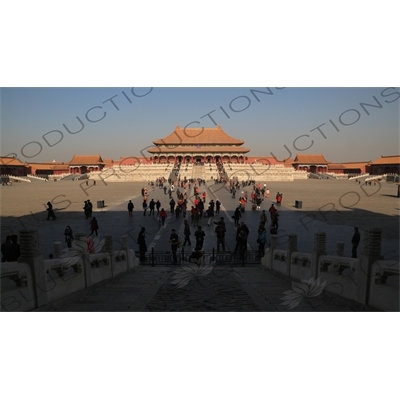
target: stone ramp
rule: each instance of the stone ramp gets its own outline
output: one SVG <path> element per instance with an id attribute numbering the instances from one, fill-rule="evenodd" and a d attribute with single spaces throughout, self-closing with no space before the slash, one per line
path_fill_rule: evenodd
<path id="1" fill-rule="evenodd" d="M 274 272 L 264 270 L 259 266 L 240 266 L 215 266 L 208 274 L 203 275 L 194 269 L 183 270 L 181 266 L 173 267 L 159 267 L 141 266 L 136 270 L 128 272 L 113 279 L 96 285 L 82 293 L 81 297 L 75 295 L 75 300 L 56 306 L 43 308 L 35 311 L 60 311 L 71 312 L 94 311 L 129 311 L 152 312 L 171 311 L 182 312 L 207 311 L 211 312 L 276 311 L 288 311 L 288 306 L 283 304 L 284 292 L 292 290 L 292 285 L 290 281 Z M 301 299 L 298 305 L 294 306 L 290 311 L 320 312 L 325 311 L 341 312 L 348 311 L 372 311 L 372 308 L 365 309 L 362 305 L 335 295 L 324 292 L 317 297 Z"/>

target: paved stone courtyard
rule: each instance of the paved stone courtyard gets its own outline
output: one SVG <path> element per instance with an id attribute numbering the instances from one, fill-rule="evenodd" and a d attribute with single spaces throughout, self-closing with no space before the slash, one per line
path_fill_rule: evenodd
<path id="1" fill-rule="evenodd" d="M 273 272 L 262 270 L 260 264 L 249 264 L 244 267 L 232 266 L 215 266 L 207 276 L 194 276 L 183 288 L 171 283 L 181 266 L 163 265 L 141 265 L 138 269 L 101 283 L 75 296 L 67 301 L 52 305 L 54 310 L 67 311 L 282 311 L 287 308 L 282 302 L 283 293 L 292 289 L 291 282 Z M 89 196 L 95 206 L 94 213 L 100 225 L 99 241 L 104 234 L 111 234 L 117 251 L 121 234 L 129 237 L 129 247 L 137 250 L 136 238 L 142 226 L 146 227 L 146 237 L 148 248 L 157 251 L 170 251 L 169 236 L 173 227 L 182 236 L 183 218 L 177 218 L 169 213 L 165 227 L 160 227 L 155 216 L 143 215 L 140 193 L 141 187 L 147 187 L 147 183 L 109 183 L 86 187 L 81 181 L 23 183 L 1 188 L 2 202 L 1 210 L 2 236 L 26 228 L 38 228 L 42 253 L 46 256 L 54 251 L 53 243 L 57 240 L 64 243 L 64 227 L 69 224 L 75 233 L 82 232 L 89 233 L 88 221 L 83 216 L 83 203 Z M 394 186 L 383 182 L 379 192 L 366 196 L 354 181 L 309 180 L 298 182 L 268 182 L 272 198 L 264 201 L 262 208 L 267 210 L 274 199 L 273 193 L 283 192 L 283 205 L 279 208 L 280 220 L 278 239 L 278 249 L 286 249 L 288 233 L 297 233 L 299 251 L 310 252 L 313 247 L 314 232 L 327 231 L 327 254 L 335 254 L 336 241 L 345 241 L 345 255 L 350 256 L 350 240 L 356 223 L 360 228 L 382 227 L 383 231 L 382 254 L 387 258 L 398 259 L 399 201 L 394 197 Z M 218 198 L 222 203 L 221 214 L 214 217 L 215 222 L 223 215 L 227 224 L 226 251 L 231 253 L 235 246 L 235 231 L 231 215 L 238 202 L 239 192 L 234 200 L 223 185 L 214 185 L 209 182 L 206 187 L 207 201 Z M 303 299 L 292 311 L 361 311 L 360 305 L 323 293 L 315 298 Z M 256 235 L 260 211 L 251 211 L 249 204 L 242 218 L 250 230 L 248 250 L 257 250 Z M 216 247 L 215 226 L 204 218 L 199 222 L 206 234 L 204 246 L 208 251 Z M 149 198 L 160 199 L 162 206 L 169 210 L 169 199 L 160 188 L 149 192 Z M 57 217 L 57 221 L 46 221 L 45 203 L 50 199 L 53 203 Z M 349 202 L 355 191 L 360 192 L 360 202 L 354 208 L 346 208 L 344 199 Z M 126 207 L 129 198 L 135 205 L 133 217 L 129 218 Z M 107 206 L 103 209 L 96 209 L 96 202 L 103 198 Z M 303 201 L 303 209 L 295 209 L 294 202 L 298 199 Z M 192 225 L 192 244 L 195 229 Z M 244 189 L 250 194 L 251 186 Z M 377 190 L 369 187 L 363 190 Z"/>

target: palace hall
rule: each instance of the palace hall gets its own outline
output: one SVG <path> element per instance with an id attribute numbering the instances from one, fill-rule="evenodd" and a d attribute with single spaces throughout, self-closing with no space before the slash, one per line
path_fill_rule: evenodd
<path id="1" fill-rule="evenodd" d="M 202 163 L 207 162 L 209 163 L 222 162 L 242 163 L 247 161 L 245 154 L 251 150 L 243 146 L 244 140 L 237 139 L 230 136 L 220 126 L 213 128 L 183 128 L 178 125 L 173 132 L 164 138 L 153 141 L 155 147 L 146 150 L 152 154 L 152 159 L 153 163 Z"/>

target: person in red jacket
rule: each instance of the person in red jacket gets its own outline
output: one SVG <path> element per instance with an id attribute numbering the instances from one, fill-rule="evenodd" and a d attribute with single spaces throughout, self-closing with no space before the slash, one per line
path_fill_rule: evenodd
<path id="1" fill-rule="evenodd" d="M 167 214 L 165 210 L 164 209 L 163 207 L 160 212 L 159 216 L 161 219 L 162 226 L 164 226 L 166 217 L 167 217 Z"/>

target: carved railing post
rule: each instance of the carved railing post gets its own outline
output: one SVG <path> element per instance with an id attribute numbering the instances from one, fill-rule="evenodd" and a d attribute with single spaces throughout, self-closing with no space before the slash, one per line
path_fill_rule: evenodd
<path id="1" fill-rule="evenodd" d="M 379 259 L 381 250 L 381 242 L 382 230 L 377 228 L 373 229 L 365 230 L 364 233 L 363 252 L 360 258 L 360 266 L 358 283 L 357 290 L 357 301 L 363 304 L 368 304 L 369 298 L 369 294 L 371 283 L 371 278 L 372 264 Z"/>
<path id="2" fill-rule="evenodd" d="M 286 272 L 287 276 L 291 276 L 291 256 L 293 252 L 297 252 L 298 251 L 297 246 L 297 235 L 295 234 L 288 234 L 289 238 L 287 250 L 286 265 Z"/>
<path id="3" fill-rule="evenodd" d="M 340 241 L 337 241 L 336 244 L 336 256 L 338 256 L 342 257 L 344 254 L 344 242 Z"/>
<path id="4" fill-rule="evenodd" d="M 314 249 L 311 256 L 311 260 L 312 276 L 316 279 L 317 279 L 319 274 L 319 270 L 318 266 L 319 260 L 322 255 L 326 255 L 326 233 L 324 232 L 316 232 L 314 236 Z"/>
<path id="5" fill-rule="evenodd" d="M 86 237 L 85 233 L 79 233 L 74 234 L 74 246 L 79 254 L 82 260 L 84 270 L 85 284 L 86 288 L 92 286 L 91 265 L 89 257 L 89 253 L 87 249 Z"/>
<path id="6" fill-rule="evenodd" d="M 114 275 L 115 265 L 114 254 L 112 238 L 113 237 L 109 234 L 105 234 L 104 237 L 104 246 L 103 248 L 105 253 L 109 254 L 111 262 L 111 271 L 113 277 Z"/>
<path id="7" fill-rule="evenodd" d="M 128 237 L 127 235 L 123 235 L 122 237 L 121 235 L 121 241 L 122 251 L 123 249 L 126 253 L 126 266 L 127 272 L 132 266 L 133 268 L 133 262 L 132 257 L 129 250 L 129 246 Z"/>
<path id="8" fill-rule="evenodd" d="M 39 249 L 39 241 L 38 230 L 34 229 L 29 230 L 23 230 L 19 231 L 19 239 L 21 255 L 18 259 L 18 263 L 27 263 L 30 267 L 33 280 L 33 291 L 35 298 L 35 306 L 39 307 L 47 303 L 47 279 L 43 257 Z"/>
<path id="9" fill-rule="evenodd" d="M 267 267 L 269 267 L 272 271 L 273 269 L 273 253 L 274 251 L 277 247 L 277 235 L 271 235 L 270 242 L 270 246 L 268 254 L 268 262 Z M 265 255 L 264 258 L 266 255 L 265 253 Z"/>
<path id="10" fill-rule="evenodd" d="M 62 243 L 59 241 L 55 241 L 54 244 L 54 258 L 60 258 L 62 254 Z"/>

